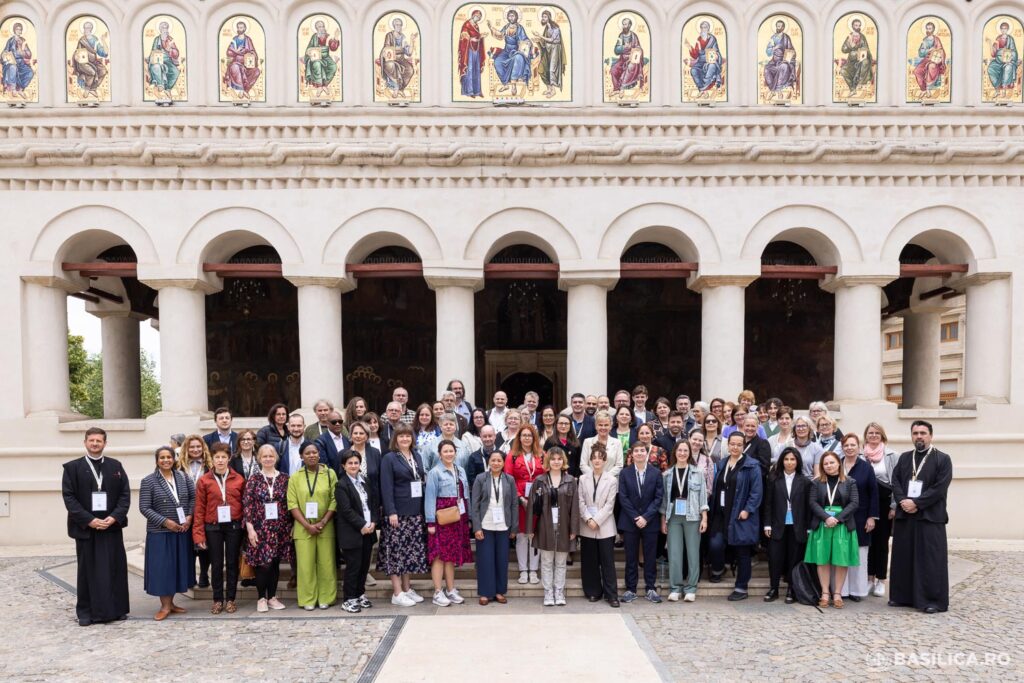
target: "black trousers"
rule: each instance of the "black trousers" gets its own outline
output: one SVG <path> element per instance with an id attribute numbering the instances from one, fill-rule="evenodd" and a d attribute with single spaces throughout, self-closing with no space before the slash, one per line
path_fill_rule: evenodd
<path id="1" fill-rule="evenodd" d="M 889 554 L 889 541 L 892 531 L 892 521 L 888 516 L 892 498 L 892 490 L 879 483 L 878 492 L 879 517 L 874 530 L 871 534 L 868 555 L 868 575 L 884 580 L 888 577 Z"/>
<path id="2" fill-rule="evenodd" d="M 343 594 L 344 600 L 356 599 L 364 595 L 367 575 L 370 568 L 370 560 L 376 537 L 375 533 L 363 535 L 361 547 L 343 549 L 345 565 L 343 584 Z"/>
<path id="3" fill-rule="evenodd" d="M 602 597 L 608 600 L 618 597 L 616 572 L 614 558 L 614 537 L 596 539 L 580 536 L 581 570 L 582 585 L 585 596 L 590 597 Z"/>
<path id="4" fill-rule="evenodd" d="M 806 544 L 797 542 L 795 534 L 791 528 L 787 528 L 780 539 L 773 538 L 768 541 L 769 571 L 770 577 L 770 588 L 779 589 L 781 577 L 785 577 L 787 584 L 791 584 L 791 571 L 796 564 L 801 561 L 805 551 Z"/>
<path id="5" fill-rule="evenodd" d="M 656 590 L 657 567 L 656 558 L 656 551 L 658 532 L 656 525 L 650 524 L 642 530 L 626 530 L 622 531 L 626 557 L 625 580 L 627 591 L 636 592 L 639 578 L 639 554 L 641 542 L 643 546 L 645 591 Z"/>
<path id="6" fill-rule="evenodd" d="M 239 569 L 239 561 L 242 532 L 238 522 L 218 524 L 207 524 L 205 528 L 209 553 L 211 570 L 211 580 L 214 602 L 220 602 L 226 600 L 231 601 L 235 600 Z M 226 590 L 224 572 L 225 564 L 227 569 Z"/>
<path id="7" fill-rule="evenodd" d="M 193 541 L 192 546 L 193 558 L 190 566 L 193 567 L 192 571 L 194 571 L 195 559 L 198 558 L 199 562 L 199 571 L 197 583 L 207 584 L 209 580 L 209 576 L 210 558 L 209 551 L 198 548 Z"/>
<path id="8" fill-rule="evenodd" d="M 268 599 L 275 597 L 280 574 L 280 560 L 274 559 L 271 564 L 264 566 L 254 567 L 256 585 L 259 598 Z"/>

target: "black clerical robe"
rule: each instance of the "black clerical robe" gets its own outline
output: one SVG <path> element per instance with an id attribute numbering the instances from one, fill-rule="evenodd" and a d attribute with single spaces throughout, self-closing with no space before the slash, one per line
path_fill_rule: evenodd
<path id="1" fill-rule="evenodd" d="M 941 611 L 947 611 L 949 600 L 948 559 L 946 528 L 948 517 L 946 506 L 948 489 L 953 476 L 951 456 L 933 448 L 925 459 L 924 453 L 906 452 L 901 455 L 892 475 L 893 497 L 897 505 L 893 529 L 893 545 L 890 572 L 890 601 L 900 606 L 911 606 L 923 610 L 931 607 Z M 915 513 L 906 513 L 899 503 L 910 496 L 915 458 L 918 469 L 917 478 L 921 485 L 921 493 L 913 498 L 918 509 Z"/>
<path id="2" fill-rule="evenodd" d="M 84 625 L 118 620 L 129 613 L 127 562 L 122 530 L 127 524 L 127 517 L 130 506 L 130 483 L 121 463 L 108 457 L 89 462 L 83 457 L 63 464 L 62 494 L 68 514 L 68 535 L 75 540 L 78 566 L 76 611 L 79 622 Z M 117 522 L 105 530 L 90 529 L 89 524 L 93 519 L 102 519 L 112 516 Z M 106 509 L 93 511 L 93 493 L 101 490 L 106 492 Z M 97 486 L 97 475 L 101 475 L 102 489 Z"/>

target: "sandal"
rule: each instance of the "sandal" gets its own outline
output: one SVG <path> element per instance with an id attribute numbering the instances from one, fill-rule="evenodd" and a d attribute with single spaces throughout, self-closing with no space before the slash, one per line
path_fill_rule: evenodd
<path id="1" fill-rule="evenodd" d="M 174 614 L 182 614 L 187 613 L 187 609 L 179 606 L 172 603 L 170 607 L 170 612 Z"/>
<path id="2" fill-rule="evenodd" d="M 844 602 L 840 594 L 833 597 L 833 607 L 837 609 L 842 609 L 844 606 Z"/>
<path id="3" fill-rule="evenodd" d="M 818 603 L 818 607 L 829 607 L 829 594 L 823 593 Z"/>
<path id="4" fill-rule="evenodd" d="M 167 618 L 170 613 L 169 610 L 163 609 L 157 611 L 154 616 L 154 620 L 158 621 L 162 621 Z"/>
<path id="5" fill-rule="evenodd" d="M 211 614 L 216 615 L 221 613 L 223 609 L 223 602 L 214 602 L 210 610 Z"/>
<path id="6" fill-rule="evenodd" d="M 228 613 L 235 613 L 237 609 L 234 600 L 229 600 L 226 604 L 225 611 Z"/>

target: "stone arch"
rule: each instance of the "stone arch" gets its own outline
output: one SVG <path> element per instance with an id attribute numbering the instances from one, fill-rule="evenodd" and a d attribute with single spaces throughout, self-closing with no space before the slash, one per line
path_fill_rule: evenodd
<path id="1" fill-rule="evenodd" d="M 716 262 L 721 260 L 719 245 L 710 227 L 703 217 L 685 208 L 665 203 L 653 203 L 634 207 L 616 217 L 605 231 L 600 244 L 598 257 L 603 260 L 617 260 L 631 246 L 643 241 L 657 242 L 670 248 L 684 261 L 701 262 L 705 261 Z"/>
<path id="2" fill-rule="evenodd" d="M 206 214 L 195 223 L 184 236 L 176 252 L 176 262 L 182 264 L 198 264 L 206 262 L 224 262 L 241 249 L 262 244 L 272 246 L 285 264 L 303 262 L 301 250 L 288 230 L 275 218 L 261 211 L 243 207 L 230 207 L 216 210 Z"/>
<path id="3" fill-rule="evenodd" d="M 503 248 L 516 244 L 526 244 L 535 247 L 546 253 L 555 263 L 581 259 L 580 249 L 575 239 L 562 223 L 548 214 L 535 209 L 519 208 L 508 208 L 491 215 L 474 228 L 466 245 L 464 259 L 475 264 L 484 264 Z"/>
<path id="4" fill-rule="evenodd" d="M 759 260 L 766 246 L 773 241 L 784 240 L 794 242 L 810 252 L 818 265 L 839 265 L 843 262 L 858 262 L 863 260 L 863 252 L 858 238 L 847 222 L 832 212 L 820 207 L 808 205 L 791 205 L 773 210 L 759 220 L 745 238 L 741 251 L 741 259 Z"/>
<path id="5" fill-rule="evenodd" d="M 419 217 L 403 210 L 387 208 L 378 208 L 365 211 L 349 218 L 330 235 L 323 251 L 323 263 L 328 264 L 358 263 L 375 250 L 385 246 L 399 245 L 407 247 L 416 252 L 425 263 L 442 261 L 444 256 L 442 247 L 433 229 Z"/>
<path id="6" fill-rule="evenodd" d="M 29 261 L 51 263 L 57 271 L 63 261 L 88 261 L 94 259 L 96 255 L 115 245 L 126 244 L 131 247 L 140 263 L 156 263 L 160 261 L 156 248 L 146 229 L 132 217 L 115 208 L 98 205 L 88 205 L 75 208 L 57 215 L 46 224 L 40 232 L 30 251 Z"/>
<path id="7" fill-rule="evenodd" d="M 881 261 L 897 261 L 901 251 L 906 244 L 913 242 L 931 251 L 942 263 L 968 263 L 982 259 L 995 258 L 997 254 L 993 238 L 983 222 L 975 216 L 960 208 L 946 205 L 919 209 L 905 216 L 897 222 L 886 238 L 881 251 Z"/>

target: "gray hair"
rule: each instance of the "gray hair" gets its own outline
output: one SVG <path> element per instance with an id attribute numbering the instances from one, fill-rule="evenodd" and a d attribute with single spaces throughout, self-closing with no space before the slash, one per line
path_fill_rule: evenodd
<path id="1" fill-rule="evenodd" d="M 706 413 L 710 413 L 710 408 L 708 403 L 703 401 L 697 401 L 692 405 L 692 409 L 698 409 Z"/>
<path id="2" fill-rule="evenodd" d="M 314 412 L 318 406 L 322 405 L 326 405 L 330 410 L 334 410 L 335 406 L 333 404 L 330 400 L 323 398 L 319 398 L 321 399 L 317 399 L 313 406 Z"/>
<path id="3" fill-rule="evenodd" d="M 447 397 L 456 398 L 456 396 L 454 392 L 449 390 L 445 390 L 447 391 L 442 392 L 440 399 L 443 400 Z"/>
<path id="4" fill-rule="evenodd" d="M 438 419 L 438 423 L 450 422 L 451 423 L 458 424 L 456 417 L 454 413 L 445 413 Z"/>

